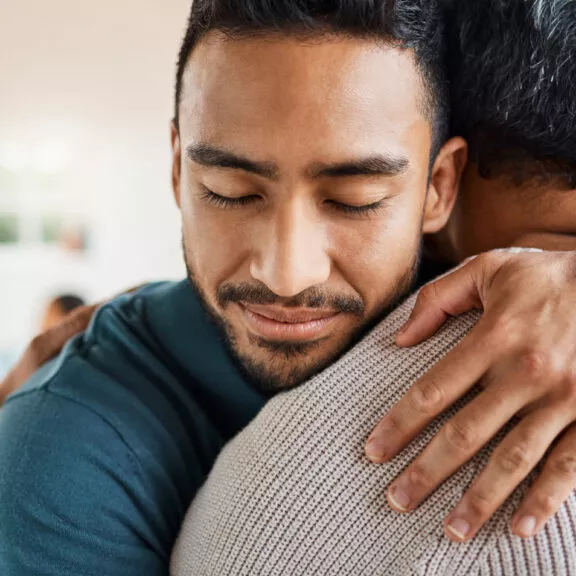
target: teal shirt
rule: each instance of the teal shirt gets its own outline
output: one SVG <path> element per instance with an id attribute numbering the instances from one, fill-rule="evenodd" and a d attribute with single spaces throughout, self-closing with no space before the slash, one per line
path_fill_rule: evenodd
<path id="1" fill-rule="evenodd" d="M 86 334 L 71 341 L 58 359 L 45 366 L 0 409 L 0 575 L 5 576 L 152 576 L 168 574 L 170 554 L 188 505 L 208 474 L 223 444 L 245 426 L 259 411 L 266 399 L 246 382 L 234 366 L 188 282 L 149 286 L 133 296 L 120 298 L 98 310 Z"/>

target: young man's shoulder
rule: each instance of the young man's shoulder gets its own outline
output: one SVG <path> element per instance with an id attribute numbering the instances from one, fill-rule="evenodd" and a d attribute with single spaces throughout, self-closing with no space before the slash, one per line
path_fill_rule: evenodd
<path id="1" fill-rule="evenodd" d="M 5 408 L 17 412 L 19 404 L 41 402 L 49 396 L 53 402 L 73 406 L 79 411 L 90 411 L 117 432 L 129 446 L 135 446 L 145 442 L 152 451 L 151 439 L 158 430 L 149 424 L 156 418 L 171 436 L 178 432 L 175 420 L 184 419 L 198 407 L 194 405 L 194 389 L 202 385 L 187 368 L 194 370 L 194 366 L 186 366 L 173 351 L 172 341 L 167 340 L 162 326 L 154 316 L 160 300 L 168 299 L 168 308 L 176 308 L 183 322 L 187 321 L 184 308 L 173 300 L 180 288 L 172 282 L 148 286 L 135 294 L 120 297 L 108 303 L 97 311 L 87 331 L 69 342 L 58 358 L 42 367 L 17 393 L 8 398 Z M 198 322 L 187 334 L 190 347 L 194 346 L 194 339 L 206 339 Z M 180 325 L 174 324 L 172 331 L 174 341 L 179 339 Z"/>
<path id="2" fill-rule="evenodd" d="M 69 342 L 58 358 L 44 366 L 15 394 L 8 398 L 7 405 L 19 403 L 26 396 L 47 393 L 60 397 L 94 412 L 116 429 L 129 436 L 132 429 L 135 433 L 134 438 L 124 437 L 131 444 L 140 443 L 142 437 L 139 425 L 150 431 L 169 428 L 171 433 L 184 434 L 187 423 L 201 419 L 200 411 L 225 438 L 231 435 L 249 421 L 262 405 L 263 399 L 242 377 L 230 359 L 218 333 L 207 316 L 198 298 L 187 281 L 177 283 L 169 282 L 148 285 L 134 294 L 122 296 L 106 304 L 97 311 L 87 331 Z M 232 408 L 236 410 L 237 418 L 219 418 Z"/>
<path id="3" fill-rule="evenodd" d="M 244 399 L 244 418 L 251 418 L 258 409 L 257 399 L 230 366 L 223 368 L 221 358 L 224 353 L 193 292 L 186 283 L 150 285 L 133 296 L 121 297 L 99 310 L 86 333 L 70 342 L 58 358 L 41 369 L 20 391 L 9 398 L 0 412 L 0 574 L 24 576 L 43 573 L 122 574 L 167 574 L 169 554 L 187 504 L 202 483 L 225 439 L 245 422 L 224 422 L 222 416 L 238 398 Z"/>

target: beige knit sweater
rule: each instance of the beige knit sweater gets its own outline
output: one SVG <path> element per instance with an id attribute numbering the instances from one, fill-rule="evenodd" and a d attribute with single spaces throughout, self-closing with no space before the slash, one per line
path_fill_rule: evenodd
<path id="1" fill-rule="evenodd" d="M 426 433 L 388 464 L 374 465 L 365 458 L 362 447 L 376 422 L 405 394 L 409 387 L 467 333 L 479 316 L 473 313 L 450 322 L 436 337 L 415 348 L 401 350 L 394 346 L 394 334 L 406 319 L 414 303 L 410 299 L 342 359 L 308 383 L 272 399 L 254 421 L 224 448 L 209 478 L 191 506 L 173 554 L 171 570 L 172 576 L 377 575 L 546 575 L 576 575 L 576 497 L 572 496 L 540 535 L 526 542 L 510 534 L 509 520 L 528 484 L 524 483 L 471 543 L 452 543 L 443 534 L 443 520 L 487 461 L 497 439 L 438 489 L 424 504 L 407 516 L 392 511 L 386 503 L 385 488 L 425 446 L 446 420 L 471 398 L 471 394 L 431 426 Z"/>

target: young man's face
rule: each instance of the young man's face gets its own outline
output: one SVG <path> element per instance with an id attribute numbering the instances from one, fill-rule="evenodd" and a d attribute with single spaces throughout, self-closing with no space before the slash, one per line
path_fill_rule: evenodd
<path id="1" fill-rule="evenodd" d="M 548 183 L 529 181 L 522 185 L 515 184 L 510 177 L 505 176 L 494 179 L 481 178 L 476 165 L 469 163 L 464 172 L 460 194 L 448 226 L 440 234 L 447 240 L 443 243 L 451 260 L 458 261 L 475 254 L 497 248 L 513 246 L 534 247 L 550 250 L 576 250 L 576 191 L 569 189 L 562 179 Z"/>
<path id="2" fill-rule="evenodd" d="M 422 230 L 432 233 L 443 226 L 449 215 L 465 155 L 464 144 L 456 139 L 445 145 L 430 175 L 431 122 L 423 113 L 424 89 L 411 53 L 368 41 L 327 37 L 307 42 L 282 35 L 234 40 L 212 32 L 193 50 L 185 75 L 178 130 L 173 129 L 174 191 L 182 214 L 185 257 L 191 278 L 208 308 L 224 329 L 232 351 L 250 375 L 265 388 L 274 390 L 294 386 L 328 365 L 408 290 L 414 276 Z"/>

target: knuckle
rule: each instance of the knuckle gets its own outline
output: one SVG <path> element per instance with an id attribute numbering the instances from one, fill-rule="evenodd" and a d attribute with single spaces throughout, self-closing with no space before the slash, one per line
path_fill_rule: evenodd
<path id="1" fill-rule="evenodd" d="M 497 253 L 489 252 L 484 252 L 479 254 L 474 261 L 477 266 L 485 267 L 491 265 L 494 261 Z"/>
<path id="2" fill-rule="evenodd" d="M 386 416 L 385 423 L 385 429 L 386 433 L 391 434 L 401 434 L 404 430 L 404 420 L 394 410 Z"/>
<path id="3" fill-rule="evenodd" d="M 486 272 L 492 275 L 492 282 L 494 279 L 496 274 L 509 259 L 509 255 L 500 250 L 501 251 L 490 251 L 479 254 L 473 262 L 473 264 L 481 270 Z"/>
<path id="4" fill-rule="evenodd" d="M 408 474 L 408 479 L 411 485 L 416 486 L 422 489 L 427 490 L 433 487 L 434 483 L 432 478 L 428 471 L 420 464 L 414 463 L 411 468 Z"/>
<path id="5" fill-rule="evenodd" d="M 474 518 L 479 519 L 485 518 L 489 516 L 494 506 L 492 499 L 488 494 L 481 490 L 477 489 L 470 492 L 467 497 L 467 507 L 470 513 Z"/>
<path id="6" fill-rule="evenodd" d="M 556 499 L 552 496 L 548 494 L 537 494 L 532 497 L 530 504 L 530 507 L 539 512 L 543 516 L 549 517 L 553 515 L 556 511 L 558 506 Z"/>
<path id="7" fill-rule="evenodd" d="M 576 454 L 568 453 L 562 453 L 562 454 L 551 456 L 548 464 L 549 470 L 557 476 L 576 481 Z"/>
<path id="8" fill-rule="evenodd" d="M 533 349 L 529 349 L 520 355 L 519 363 L 524 374 L 530 379 L 537 380 L 544 376 L 549 377 L 553 376 L 554 366 L 550 354 L 541 350 Z"/>
<path id="9" fill-rule="evenodd" d="M 436 298 L 436 286 L 434 282 L 426 285 L 420 290 L 418 299 L 423 303 L 428 303 L 434 301 Z"/>
<path id="10" fill-rule="evenodd" d="M 473 449 L 476 439 L 476 434 L 471 426 L 463 422 L 459 418 L 455 418 L 446 424 L 443 430 L 445 439 L 452 448 L 465 453 L 469 452 Z"/>
<path id="11" fill-rule="evenodd" d="M 530 467 L 530 463 L 527 450 L 524 445 L 517 445 L 510 448 L 503 449 L 499 454 L 495 455 L 495 462 L 501 470 L 509 474 L 526 472 Z"/>
<path id="12" fill-rule="evenodd" d="M 413 387 L 412 392 L 409 396 L 412 407 L 419 413 L 428 415 L 435 413 L 440 410 L 443 405 L 444 397 L 444 393 L 441 387 L 433 380 L 430 379 L 417 384 Z"/>

